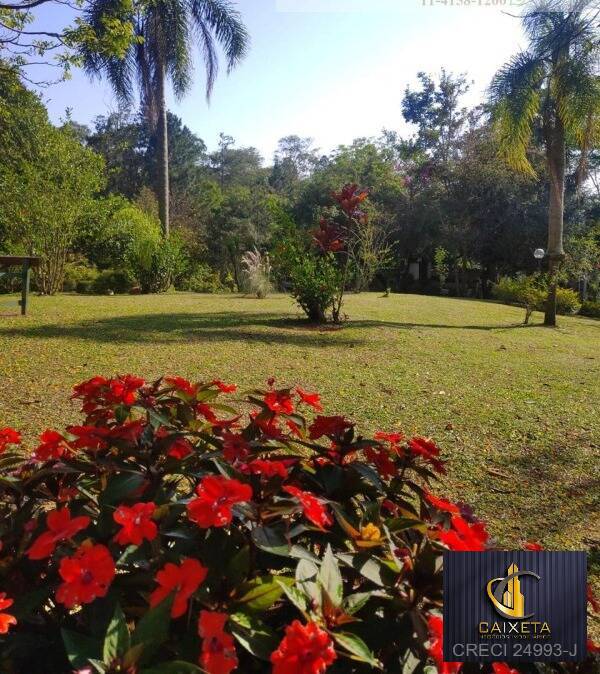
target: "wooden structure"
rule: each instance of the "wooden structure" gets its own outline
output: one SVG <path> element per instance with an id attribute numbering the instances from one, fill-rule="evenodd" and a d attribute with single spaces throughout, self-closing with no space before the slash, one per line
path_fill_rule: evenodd
<path id="1" fill-rule="evenodd" d="M 40 262 L 40 258 L 36 256 L 22 256 L 0 255 L 0 276 L 7 273 L 6 269 L 21 266 L 21 277 L 22 281 L 21 292 L 21 299 L 19 302 L 21 309 L 21 315 L 26 315 L 30 286 L 31 269 L 39 266 Z"/>

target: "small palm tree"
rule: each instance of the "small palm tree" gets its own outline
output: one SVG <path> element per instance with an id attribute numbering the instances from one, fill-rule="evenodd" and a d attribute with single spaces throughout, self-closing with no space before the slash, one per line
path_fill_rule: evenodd
<path id="1" fill-rule="evenodd" d="M 166 81 L 170 79 L 176 98 L 181 98 L 191 88 L 193 67 L 191 53 L 194 44 L 198 45 L 203 56 L 206 74 L 206 97 L 210 97 L 218 70 L 217 42 L 222 46 L 229 71 L 239 63 L 248 50 L 249 38 L 239 13 L 228 0 L 133 0 L 130 18 L 134 39 L 123 59 L 85 48 L 82 54 L 85 68 L 90 74 L 106 76 L 118 97 L 125 103 L 131 103 L 137 88 L 139 94 L 142 110 L 157 141 L 158 157 L 158 171 L 156 189 L 160 219 L 165 237 L 169 236 L 169 170 L 166 95 Z M 102 34 L 111 18 L 122 11 L 122 0 L 91 0 L 86 18 L 98 35 Z"/>
<path id="2" fill-rule="evenodd" d="M 598 12 L 591 0 L 553 1 L 534 2 L 522 17 L 523 25 L 529 41 L 528 49 L 516 55 L 496 73 L 490 88 L 494 119 L 499 135 L 501 153 L 514 168 L 534 176 L 535 172 L 527 156 L 534 132 L 540 130 L 544 145 L 549 182 L 548 233 L 548 256 L 550 287 L 545 309 L 545 325 L 556 325 L 556 293 L 558 268 L 564 256 L 563 242 L 564 189 L 567 145 L 576 146 L 581 150 L 578 172 L 579 181 L 583 177 L 589 148 L 596 144 L 600 135 L 600 84 L 598 74 L 599 43 L 597 29 Z"/>

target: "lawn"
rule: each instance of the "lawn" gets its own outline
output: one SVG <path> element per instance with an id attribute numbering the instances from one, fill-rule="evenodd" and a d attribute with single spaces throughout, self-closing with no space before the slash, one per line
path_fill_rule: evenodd
<path id="1" fill-rule="evenodd" d="M 98 297 L 66 296 L 32 299 L 29 317 L 0 317 L 0 425 L 16 425 L 31 435 L 49 426 L 60 426 L 78 419 L 78 411 L 68 400 L 72 385 L 93 375 L 133 372 L 149 378 L 172 372 L 195 379 L 223 378 L 247 387 L 261 385 L 272 374 L 281 383 L 299 384 L 322 393 L 327 412 L 350 415 L 364 430 L 393 429 L 434 436 L 451 462 L 448 478 L 438 492 L 473 503 L 500 544 L 508 546 L 535 539 L 549 547 L 592 550 L 592 566 L 597 566 L 600 543 L 600 321 L 562 316 L 558 330 L 543 328 L 536 313 L 531 327 L 519 326 L 524 314 L 520 309 L 479 301 L 404 295 L 383 298 L 373 292 L 349 297 L 345 308 L 351 320 L 338 330 L 314 329 L 303 323 L 291 299 L 281 295 L 259 300 L 231 295 L 216 296 L 185 294 Z"/>

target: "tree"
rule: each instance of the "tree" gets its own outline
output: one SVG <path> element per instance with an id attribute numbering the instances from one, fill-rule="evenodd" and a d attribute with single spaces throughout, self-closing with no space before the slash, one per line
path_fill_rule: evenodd
<path id="1" fill-rule="evenodd" d="M 180 98 L 189 90 L 192 80 L 192 60 L 190 53 L 193 43 L 193 35 L 197 35 L 200 48 L 204 58 L 206 77 L 206 97 L 210 97 L 218 69 L 217 42 L 222 46 L 229 71 L 236 66 L 245 55 L 248 45 L 248 35 L 239 15 L 228 0 L 156 0 L 150 3 L 134 0 L 129 19 L 136 39 L 122 59 L 82 47 L 82 53 L 86 69 L 92 74 L 106 74 L 116 94 L 125 102 L 132 102 L 136 77 L 140 95 L 142 110 L 156 138 L 158 171 L 155 188 L 159 206 L 159 213 L 164 236 L 168 238 L 170 229 L 169 210 L 169 176 L 168 127 L 166 103 L 166 82 L 170 80 L 176 97 Z M 119 0 L 93 0 L 86 14 L 87 22 L 100 33 L 107 14 Z"/>
<path id="2" fill-rule="evenodd" d="M 16 0 L 12 2 L 0 2 L 0 73 L 14 71 L 25 81 L 41 87 L 68 77 L 72 67 L 80 64 L 78 49 L 84 48 L 90 52 L 122 58 L 132 43 L 133 33 L 127 17 L 132 5 L 132 0 L 120 0 L 110 3 L 101 25 L 93 27 L 81 15 L 93 0 L 78 0 L 72 3 L 61 0 Z M 51 31 L 29 28 L 34 19 L 34 9 L 43 5 L 58 7 L 54 11 L 58 13 L 60 7 L 67 5 L 76 15 L 73 22 L 61 28 Z M 35 67 L 40 66 L 56 68 L 57 77 L 40 81 L 35 75 Z"/>
<path id="3" fill-rule="evenodd" d="M 422 71 L 417 76 L 421 84 L 421 91 L 412 91 L 407 86 L 402 103 L 402 112 L 405 120 L 418 126 L 417 138 L 414 142 L 416 149 L 427 152 L 431 156 L 444 163 L 453 157 L 457 140 L 467 119 L 466 109 L 459 107 L 460 98 L 469 90 L 469 85 L 464 75 L 455 76 L 442 69 L 438 83 Z"/>
<path id="4" fill-rule="evenodd" d="M 584 168 L 588 149 L 598 141 L 600 106 L 600 83 L 597 73 L 597 62 L 600 52 L 596 25 L 597 11 L 590 0 L 575 0 L 566 10 L 563 3 L 552 1 L 537 2 L 521 17 L 529 42 L 528 49 L 519 53 L 496 74 L 491 85 L 491 99 L 500 140 L 500 151 L 512 167 L 533 176 L 537 175 L 527 155 L 536 131 L 540 131 L 545 153 L 549 185 L 548 220 L 548 260 L 550 281 L 544 325 L 556 326 L 556 292 L 559 266 L 564 257 L 563 234 L 566 151 L 568 144 L 576 145 L 581 151 L 580 169 Z"/>
<path id="5" fill-rule="evenodd" d="M 0 111 L 0 145 L 8 151 L 0 161 L 0 229 L 6 228 L 8 238 L 15 250 L 41 255 L 41 265 L 36 272 L 38 289 L 45 294 L 53 294 L 61 289 L 66 259 L 76 237 L 80 220 L 92 204 L 94 197 L 103 185 L 103 159 L 91 150 L 82 146 L 68 126 L 60 129 L 51 125 L 40 101 L 18 83 L 16 74 L 12 73 L 6 78 L 0 78 L 0 99 L 5 105 L 5 113 Z"/>

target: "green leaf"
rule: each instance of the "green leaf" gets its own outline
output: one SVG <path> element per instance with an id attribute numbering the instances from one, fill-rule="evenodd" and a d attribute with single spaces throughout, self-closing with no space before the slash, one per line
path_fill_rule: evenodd
<path id="1" fill-rule="evenodd" d="M 284 583 L 277 581 L 280 585 L 283 592 L 287 597 L 302 613 L 306 613 L 308 607 L 307 603 L 307 599 L 304 593 L 295 586 L 290 584 L 289 586 Z"/>
<path id="2" fill-rule="evenodd" d="M 237 599 L 236 604 L 240 605 L 244 605 L 245 610 L 256 611 L 264 611 L 271 607 L 281 596 L 283 592 L 281 585 L 282 583 L 293 584 L 293 579 L 283 576 L 277 576 L 265 575 L 244 583 L 240 587 L 241 596 Z"/>
<path id="3" fill-rule="evenodd" d="M 382 587 L 389 586 L 395 581 L 396 575 L 392 570 L 375 557 L 365 553 L 338 553 L 337 557 L 345 564 L 353 568 L 362 575 L 376 584 Z"/>
<path id="4" fill-rule="evenodd" d="M 144 481 L 144 477 L 138 473 L 122 473 L 113 476 L 109 479 L 106 487 L 100 496 L 100 500 L 103 505 L 111 505 L 119 503 L 134 491 L 140 487 Z"/>
<path id="5" fill-rule="evenodd" d="M 244 546 L 231 558 L 226 568 L 225 575 L 229 582 L 233 586 L 237 586 L 248 576 L 250 565 L 250 546 Z"/>
<path id="6" fill-rule="evenodd" d="M 295 544 L 291 544 L 285 536 L 282 530 L 271 527 L 260 526 L 255 528 L 252 532 L 251 536 L 254 543 L 258 548 L 275 555 L 300 559 L 309 559 L 315 561 L 319 560 L 312 553 L 301 546 Z"/>
<path id="7" fill-rule="evenodd" d="M 328 543 L 318 575 L 318 581 L 333 607 L 340 608 L 343 597 L 343 583 L 342 578 L 336 558 L 334 556 L 330 545 Z"/>
<path id="8" fill-rule="evenodd" d="M 129 648 L 130 644 L 130 639 L 129 630 L 121 607 L 118 603 L 115 608 L 115 612 L 108 625 L 104 640 L 103 649 L 103 661 L 108 664 L 114 659 L 124 655 Z"/>
<path id="9" fill-rule="evenodd" d="M 203 670 L 195 664 L 183 661 L 171 661 L 169 662 L 159 663 L 156 667 L 141 670 L 141 674 L 195 674 L 197 673 L 202 674 Z"/>
<path id="10" fill-rule="evenodd" d="M 344 633 L 331 633 L 337 644 L 350 653 L 352 658 L 368 664 L 374 667 L 381 669 L 382 665 L 375 657 L 363 640 L 359 637 L 351 633 L 346 632 Z"/>
<path id="11" fill-rule="evenodd" d="M 100 659 L 102 654 L 102 641 L 62 628 L 61 633 L 67 656 L 71 665 L 77 669 L 85 667 L 91 659 Z"/>
<path id="12" fill-rule="evenodd" d="M 174 598 L 173 592 L 172 594 L 155 607 L 150 609 L 140 620 L 132 636 L 131 640 L 132 646 L 140 644 L 144 644 L 144 651 L 139 661 L 143 663 L 151 660 L 153 655 L 168 638 L 171 616 L 170 617 L 171 608 Z"/>
<path id="13" fill-rule="evenodd" d="M 345 614 L 352 615 L 357 612 L 364 607 L 371 597 L 373 593 L 369 592 L 359 592 L 350 595 L 345 599 L 343 605 Z"/>
<path id="14" fill-rule="evenodd" d="M 321 590 L 317 582 L 317 578 L 319 573 L 319 567 L 313 562 L 309 560 L 301 559 L 297 566 L 295 576 L 296 582 L 301 591 L 310 598 L 311 602 L 316 606 L 321 606 Z"/>
<path id="15" fill-rule="evenodd" d="M 278 640 L 270 628 L 257 618 L 244 613 L 239 612 L 231 615 L 228 625 L 229 630 L 237 641 L 249 652 L 254 656 L 263 660 L 269 661 L 271 653 L 277 648 Z"/>
<path id="16" fill-rule="evenodd" d="M 394 518 L 386 522 L 387 527 L 391 532 L 395 532 L 415 527 L 423 527 L 424 524 L 421 520 L 409 518 L 397 517 L 399 518 Z"/>

